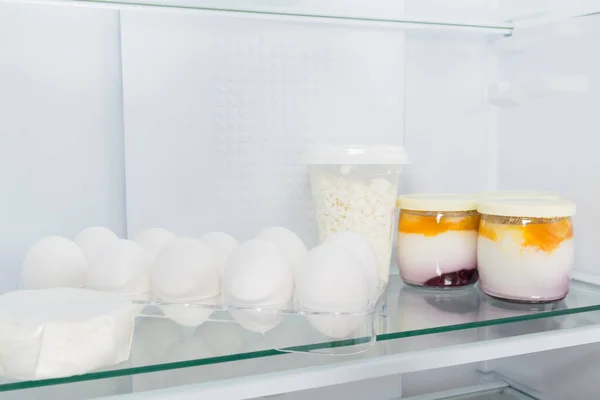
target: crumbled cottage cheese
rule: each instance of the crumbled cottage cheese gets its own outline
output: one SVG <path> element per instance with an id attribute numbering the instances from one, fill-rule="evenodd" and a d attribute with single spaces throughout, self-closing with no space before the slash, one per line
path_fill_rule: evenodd
<path id="1" fill-rule="evenodd" d="M 386 179 L 379 177 L 367 182 L 352 179 L 348 177 L 319 174 L 313 181 L 313 194 L 316 206 L 316 212 L 320 242 L 325 241 L 330 234 L 341 231 L 351 231 L 364 235 L 373 247 L 378 255 L 380 279 L 387 282 L 389 274 L 394 228 L 396 196 L 396 188 Z"/>

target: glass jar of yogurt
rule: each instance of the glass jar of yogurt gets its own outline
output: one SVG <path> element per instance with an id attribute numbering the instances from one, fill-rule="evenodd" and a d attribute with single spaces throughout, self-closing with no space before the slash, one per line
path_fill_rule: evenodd
<path id="1" fill-rule="evenodd" d="M 317 144 L 309 147 L 303 156 L 303 163 L 309 167 L 319 238 L 319 242 L 324 242 L 332 233 L 348 231 L 360 234 L 368 240 L 377 255 L 379 264 L 380 280 L 388 282 L 389 276 L 396 212 L 396 202 L 402 165 L 408 164 L 408 157 L 403 147 L 388 145 L 341 145 Z"/>
<path id="2" fill-rule="evenodd" d="M 477 231 L 479 223 L 479 215 L 476 210 L 478 200 L 473 196 L 454 194 L 414 194 L 400 197 L 398 202 L 400 210 L 398 229 L 398 263 L 400 275 L 404 282 L 410 285 L 437 288 L 454 288 L 472 285 L 478 280 L 476 253 L 477 245 Z"/>
<path id="3" fill-rule="evenodd" d="M 519 199 L 495 199 L 479 201 L 478 210 L 481 214 L 478 238 L 478 262 L 481 289 L 488 295 L 501 299 L 520 302 L 537 303 L 560 300 L 566 296 L 569 290 L 571 273 L 574 262 L 574 251 L 573 228 L 571 218 L 576 212 L 575 202 L 563 199 L 521 198 Z"/>

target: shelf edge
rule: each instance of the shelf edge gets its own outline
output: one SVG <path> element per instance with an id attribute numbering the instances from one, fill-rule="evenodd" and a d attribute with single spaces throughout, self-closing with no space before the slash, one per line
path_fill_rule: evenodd
<path id="1" fill-rule="evenodd" d="M 185 6 L 174 2 L 170 4 L 152 4 L 151 0 L 133 1 L 101 0 L 0 0 L 0 3 L 31 4 L 84 7 L 120 10 L 153 10 L 224 14 L 254 18 L 296 20 L 345 24 L 349 23 L 412 29 L 445 29 L 469 31 L 490 34 L 511 35 L 513 28 L 512 23 L 498 23 L 487 21 L 472 21 L 433 19 L 409 17 L 398 19 L 391 19 L 368 17 L 362 17 L 327 15 L 317 15 L 298 13 L 289 13 L 273 11 L 249 10 Z"/>
<path id="2" fill-rule="evenodd" d="M 266 374 L 157 390 L 150 392 L 118 396 L 122 400 L 131 400 L 169 398 L 171 400 L 192 400 L 200 397 L 225 399 L 232 398 L 268 396 L 394 375 L 465 364 L 593 343 L 600 341 L 600 325 L 557 331 L 535 333 L 453 346 L 378 357 L 369 359 L 326 366 L 304 368 L 276 373 Z"/>

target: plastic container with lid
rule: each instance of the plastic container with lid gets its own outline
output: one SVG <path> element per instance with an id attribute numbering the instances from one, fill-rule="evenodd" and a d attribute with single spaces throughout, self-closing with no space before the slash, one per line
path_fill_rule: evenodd
<path id="1" fill-rule="evenodd" d="M 559 300 L 565 297 L 569 291 L 570 277 L 574 262 L 574 244 L 571 218 L 576 212 L 575 202 L 557 198 L 521 198 L 519 199 L 494 199 L 480 201 L 478 207 L 481 217 L 478 238 L 478 262 L 481 289 L 488 295 L 502 299 L 521 302 L 535 303 Z"/>
<path id="2" fill-rule="evenodd" d="M 413 194 L 399 197 L 400 214 L 398 226 L 398 265 L 401 278 L 410 285 L 437 288 L 457 288 L 471 285 L 478 281 L 477 262 L 477 231 L 479 223 L 479 215 L 476 210 L 478 201 L 474 196 L 454 194 Z"/>
<path id="3" fill-rule="evenodd" d="M 395 221 L 395 208 L 402 166 L 409 163 L 407 155 L 403 147 L 387 145 L 341 145 L 317 144 L 312 146 L 303 154 L 303 163 L 309 167 L 320 243 L 325 241 L 330 234 L 342 231 L 356 232 L 366 237 L 377 253 L 379 264 L 380 279 L 388 282 Z"/>

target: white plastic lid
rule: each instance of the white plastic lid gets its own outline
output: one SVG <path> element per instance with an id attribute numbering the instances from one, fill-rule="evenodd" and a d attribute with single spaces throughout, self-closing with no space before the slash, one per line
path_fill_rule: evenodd
<path id="1" fill-rule="evenodd" d="M 477 209 L 478 200 L 475 196 L 459 194 L 411 194 L 407 195 L 399 196 L 397 204 L 399 209 L 418 211 L 472 211 Z"/>
<path id="2" fill-rule="evenodd" d="M 500 190 L 498 191 L 493 191 L 481 193 L 478 195 L 479 199 L 494 199 L 517 198 L 560 198 L 556 193 L 540 191 L 528 190 Z"/>
<path id="3" fill-rule="evenodd" d="M 303 163 L 307 165 L 350 165 L 354 164 L 383 165 L 394 165 L 409 164 L 409 159 L 404 147 L 391 145 L 337 145 L 321 143 L 310 145 L 303 155 Z"/>
<path id="4" fill-rule="evenodd" d="M 480 200 L 477 210 L 482 214 L 515 217 L 550 218 L 557 217 L 569 217 L 575 215 L 576 211 L 576 205 L 573 201 L 557 198 L 514 198 L 510 199 L 498 199 Z"/>

